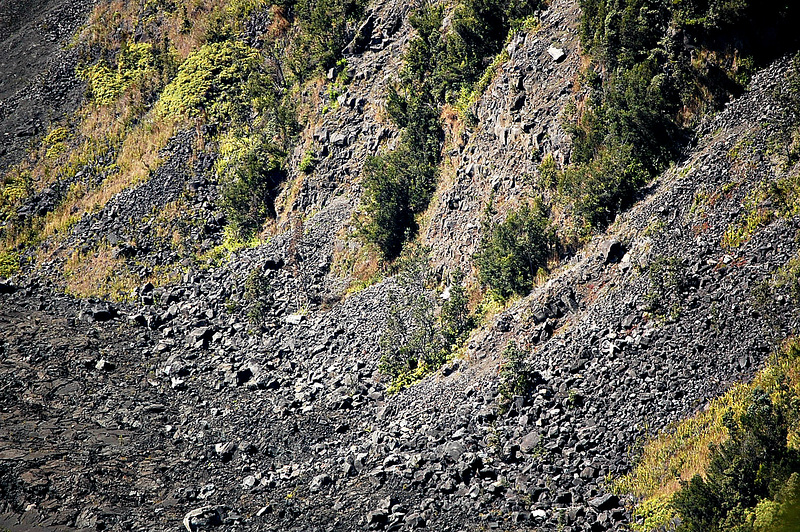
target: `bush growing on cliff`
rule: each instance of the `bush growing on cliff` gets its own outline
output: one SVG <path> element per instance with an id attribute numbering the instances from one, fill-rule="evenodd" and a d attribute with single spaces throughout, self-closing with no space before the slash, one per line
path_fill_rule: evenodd
<path id="1" fill-rule="evenodd" d="M 546 268 L 548 259 L 552 254 L 555 247 L 556 238 L 545 210 L 541 202 L 537 201 L 532 205 L 524 205 L 518 210 L 510 213 L 502 223 L 492 224 L 489 220 L 484 223 L 484 232 L 474 261 L 478 267 L 480 280 L 489 286 L 498 298 L 505 299 L 514 294 L 524 295 L 529 292 L 540 270 Z M 491 206 L 487 213 L 487 217 L 491 215 Z"/>
<path id="2" fill-rule="evenodd" d="M 392 260 L 398 256 L 404 243 L 415 235 L 417 228 L 415 217 L 426 209 L 435 190 L 443 135 L 440 120 L 440 104 L 434 96 L 429 67 L 421 66 L 436 47 L 441 16 L 439 9 L 426 13 L 422 13 L 411 20 L 418 32 L 405 57 L 406 64 L 401 75 L 401 94 L 392 89 L 387 100 L 387 109 L 392 119 L 402 130 L 400 145 L 394 150 L 368 160 L 364 170 L 364 194 L 362 200 L 362 212 L 364 216 L 362 235 L 367 241 L 377 245 L 385 260 Z"/>
<path id="3" fill-rule="evenodd" d="M 688 129 L 703 114 L 718 109 L 726 100 L 742 91 L 756 67 L 795 48 L 799 40 L 792 23 L 800 16 L 800 4 L 778 0 L 757 3 L 751 0 L 717 1 L 617 0 L 581 0 L 581 41 L 592 60 L 585 73 L 583 101 L 565 114 L 566 126 L 573 138 L 572 166 L 566 170 L 581 182 L 588 176 L 588 187 L 566 188 L 565 198 L 576 205 L 578 213 L 589 229 L 608 225 L 617 213 L 632 203 L 636 190 L 672 162 L 689 138 Z"/>
<path id="4" fill-rule="evenodd" d="M 706 478 L 697 475 L 676 494 L 673 504 L 681 518 L 679 530 L 683 532 L 746 531 L 783 531 L 796 530 L 798 511 L 800 507 L 800 453 L 787 445 L 789 422 L 787 416 L 798 414 L 777 407 L 763 389 L 755 389 L 749 399 L 746 411 L 736 419 L 732 412 L 728 412 L 724 421 L 730 435 L 729 439 L 714 449 Z"/>
<path id="5" fill-rule="evenodd" d="M 417 227 L 415 217 L 426 209 L 435 190 L 438 170 L 441 129 L 439 125 L 438 110 L 434 102 L 424 99 L 428 92 L 417 97 L 411 98 L 403 116 L 408 116 L 409 125 L 404 129 L 400 145 L 397 149 L 368 160 L 364 168 L 364 194 L 362 200 L 362 210 L 364 217 L 361 234 L 367 241 L 376 245 L 385 259 L 390 260 L 398 256 L 404 243 L 416 234 Z"/>
<path id="6" fill-rule="evenodd" d="M 403 375 L 407 378 L 415 372 L 420 376 L 429 371 L 431 366 L 439 367 L 444 361 L 442 336 L 436 325 L 434 293 L 428 288 L 430 277 L 427 249 L 412 244 L 400 259 L 400 272 L 397 278 L 397 290 L 390 293 L 388 320 L 380 342 L 383 354 L 380 366 L 381 371 L 396 380 Z"/>
<path id="7" fill-rule="evenodd" d="M 340 57 L 342 51 L 354 35 L 353 25 L 361 19 L 366 5 L 366 0 L 298 0 L 285 3 L 292 6 L 292 11 L 298 21 L 299 31 L 288 61 L 288 65 L 297 79 L 302 82 L 315 73 L 322 72 L 334 66 Z"/>
<path id="8" fill-rule="evenodd" d="M 397 290 L 390 294 L 388 319 L 380 342 L 382 353 L 380 370 L 392 378 L 391 390 L 397 391 L 409 385 L 442 366 L 452 354 L 464 342 L 474 325 L 474 317 L 469 314 L 465 290 L 463 284 L 464 274 L 457 270 L 450 276 L 449 295 L 439 309 L 435 292 L 428 287 L 433 277 L 428 262 L 428 250 L 420 246 L 411 244 L 399 259 L 400 272 L 397 279 Z"/>
<path id="9" fill-rule="evenodd" d="M 216 165 L 216 170 L 220 180 L 222 196 L 221 201 L 228 218 L 228 223 L 240 239 L 246 240 L 259 229 L 266 219 L 275 216 L 274 201 L 278 187 L 286 178 L 284 166 L 286 154 L 279 146 L 263 135 L 243 136 L 235 132 L 224 137 L 220 143 L 220 156 Z"/>
<path id="10" fill-rule="evenodd" d="M 446 101 L 452 101 L 481 77 L 487 65 L 502 47 L 513 21 L 530 16 L 542 5 L 538 0 L 465 0 L 456 7 L 450 31 L 442 32 L 444 17 L 442 8 L 427 6 L 410 16 L 410 23 L 417 32 L 406 53 L 398 84 L 390 88 L 387 98 L 387 112 L 402 131 L 401 143 L 395 150 L 370 160 L 365 167 L 362 207 L 362 237 L 377 246 L 386 261 L 397 257 L 404 243 L 415 235 L 417 228 L 415 217 L 426 209 L 435 191 L 444 136 L 440 119 L 441 109 Z"/>
<path id="11" fill-rule="evenodd" d="M 189 56 L 179 68 L 176 78 L 164 89 L 159 105 L 160 112 L 167 116 L 193 116 L 206 115 L 209 119 L 219 121 L 242 120 L 250 110 L 254 93 L 264 86 L 263 74 L 259 68 L 260 61 L 258 51 L 238 41 L 224 41 L 204 45 Z"/>
<path id="12" fill-rule="evenodd" d="M 501 410 L 506 411 L 515 396 L 525 396 L 530 393 L 541 377 L 537 372 L 533 371 L 530 365 L 526 360 L 526 353 L 514 342 L 509 342 L 502 353 L 503 361 L 500 371 L 500 383 L 498 389 L 499 398 Z"/>

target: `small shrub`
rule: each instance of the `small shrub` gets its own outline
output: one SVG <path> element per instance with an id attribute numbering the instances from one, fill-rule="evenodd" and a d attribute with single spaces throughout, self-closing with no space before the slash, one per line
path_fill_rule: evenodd
<path id="1" fill-rule="evenodd" d="M 390 295 L 388 320 L 380 341 L 382 353 L 380 370 L 393 379 L 389 391 L 398 391 L 441 367 L 463 343 L 474 325 L 474 317 L 469 315 L 465 291 L 462 285 L 464 275 L 458 270 L 451 275 L 450 296 L 438 310 L 435 294 L 427 286 L 432 277 L 428 263 L 428 251 L 420 245 L 408 245 L 399 259 L 398 290 Z"/>
<path id="2" fill-rule="evenodd" d="M 220 156 L 215 167 L 221 184 L 221 203 L 228 217 L 228 222 L 239 240 L 247 240 L 259 229 L 267 218 L 274 217 L 274 200 L 277 193 L 277 188 L 285 179 L 284 164 L 286 153 L 262 134 L 252 134 L 248 136 L 242 136 L 235 131 L 223 137 L 220 143 Z"/>
<path id="3" fill-rule="evenodd" d="M 307 174 L 313 172 L 317 162 L 312 151 L 307 151 L 304 155 L 299 164 L 299 170 L 303 173 Z"/>
<path id="4" fill-rule="evenodd" d="M 668 312 L 676 312 L 675 308 L 683 298 L 681 294 L 687 289 L 689 282 L 684 262 L 676 257 L 668 257 L 658 256 L 653 259 L 647 268 L 647 272 L 649 279 L 650 289 L 644 298 L 647 300 L 649 312 L 663 316 Z"/>
<path id="5" fill-rule="evenodd" d="M 18 256 L 15 252 L 7 251 L 0 251 L 0 279 L 4 279 L 13 276 L 19 269 L 19 260 Z"/>
<path id="6" fill-rule="evenodd" d="M 521 349 L 514 342 L 510 342 L 503 351 L 504 362 L 500 371 L 500 383 L 498 388 L 500 404 L 502 410 L 507 410 L 509 405 L 515 396 L 527 396 L 538 382 L 540 377 L 537 372 L 533 371 L 526 359 L 526 353 Z"/>
<path id="7" fill-rule="evenodd" d="M 251 323 L 258 323 L 264 320 L 268 309 L 272 292 L 272 288 L 268 280 L 260 269 L 253 269 L 248 275 L 244 284 L 244 297 L 247 307 L 247 316 Z"/>
<path id="8" fill-rule="evenodd" d="M 548 153 L 543 159 L 538 168 L 539 174 L 539 183 L 542 189 L 554 189 L 557 185 L 560 178 L 560 174 L 554 158 L 552 154 Z"/>
<path id="9" fill-rule="evenodd" d="M 207 115 L 210 119 L 221 120 L 242 119 L 250 108 L 254 93 L 263 84 L 262 75 L 259 69 L 260 60 L 258 51 L 238 41 L 224 41 L 204 45 L 189 56 L 180 67 L 174 80 L 164 89 L 159 105 L 160 114 L 173 117 Z"/>
<path id="10" fill-rule="evenodd" d="M 174 67 L 175 60 L 169 51 L 145 42 L 137 43 L 130 43 L 124 40 L 117 56 L 117 64 L 114 66 L 103 60 L 79 70 L 79 74 L 86 80 L 94 102 L 100 105 L 108 105 L 113 103 L 130 87 L 136 84 L 146 83 L 148 78 L 159 79 L 162 72 L 170 72 Z"/>
<path id="11" fill-rule="evenodd" d="M 457 270 L 450 275 L 449 298 L 443 301 L 440 316 L 441 328 L 445 349 L 452 351 L 460 347 L 474 326 L 475 317 L 470 315 L 467 296 L 463 283 L 465 275 L 461 270 Z"/>
<path id="12" fill-rule="evenodd" d="M 428 266 L 427 251 L 417 246 L 411 246 L 401 259 L 400 272 L 398 276 L 398 289 L 390 294 L 389 311 L 386 327 L 380 341 L 383 354 L 380 366 L 381 371 L 394 379 L 403 374 L 409 373 L 424 365 L 443 363 L 443 343 L 440 331 L 436 325 L 434 294 L 427 287 L 430 274 Z"/>
<path id="13" fill-rule="evenodd" d="M 544 270 L 555 246 L 556 238 L 544 208 L 540 202 L 536 202 L 532 205 L 525 205 L 518 210 L 509 214 L 504 221 L 498 224 L 484 223 L 484 231 L 475 260 L 478 267 L 480 280 L 491 288 L 498 298 L 505 299 L 514 294 L 524 295 L 529 292 L 540 270 Z"/>

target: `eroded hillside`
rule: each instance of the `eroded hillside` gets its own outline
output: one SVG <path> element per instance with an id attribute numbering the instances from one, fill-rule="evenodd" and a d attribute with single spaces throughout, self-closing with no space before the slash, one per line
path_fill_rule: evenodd
<path id="1" fill-rule="evenodd" d="M 504 5 L 509 18 L 494 20 L 472 2 L 420 7 L 399 2 L 212 2 L 202 6 L 179 2 L 100 2 L 70 45 L 52 56 L 84 96 L 59 90 L 76 115 L 57 105 L 24 159 L 18 142 L 4 157 L 0 268 L 11 280 L 0 283 L 0 526 L 13 530 L 187 530 L 618 530 L 637 524 L 633 497 L 613 491 L 614 481 L 630 471 L 645 438 L 701 409 L 737 382 L 747 381 L 798 327 L 792 265 L 797 256 L 797 125 L 796 64 L 783 50 L 764 61 L 744 91 L 744 61 L 699 30 L 700 18 L 672 20 L 700 50 L 691 59 L 668 47 L 669 79 L 647 87 L 665 88 L 682 74 L 698 76 L 687 94 L 665 97 L 657 120 L 639 106 L 638 80 L 609 75 L 610 61 L 631 59 L 587 50 L 585 2 L 556 0 Z M 656 132 L 679 124 L 672 160 L 642 162 L 653 145 L 622 142 L 633 131 Z M 542 237 L 532 268 L 514 273 L 514 252 L 503 250 L 502 228 Z M 710 86 L 732 100 L 713 114 L 695 99 Z M 488 29 L 504 32 L 482 41 L 463 35 Z M 485 265 L 503 251 L 512 267 Z M 22 35 L 17 14 L 3 27 Z M 3 115 L 3 134 L 18 126 Z M 709 71 L 729 79 L 719 88 Z"/>

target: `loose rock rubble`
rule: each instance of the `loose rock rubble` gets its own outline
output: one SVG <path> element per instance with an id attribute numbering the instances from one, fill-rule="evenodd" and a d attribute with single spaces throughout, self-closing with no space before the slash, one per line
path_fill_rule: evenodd
<path id="1" fill-rule="evenodd" d="M 484 324 L 470 339 L 463 355 L 416 385 L 391 396 L 378 369 L 380 340 L 393 278 L 344 298 L 345 281 L 330 270 L 339 236 L 357 202 L 357 189 L 339 195 L 347 177 L 371 150 L 395 134 L 366 119 L 341 127 L 381 93 L 362 93 L 382 63 L 375 61 L 373 69 L 357 79 L 313 138 L 323 162 L 297 198 L 297 208 L 320 208 L 300 229 L 290 229 L 257 248 L 238 251 L 220 268 L 190 269 L 168 287 L 139 286 L 128 305 L 72 299 L 59 294 L 45 273 L 0 283 L 0 526 L 12 530 L 437 530 L 619 530 L 630 520 L 629 501 L 609 493 L 607 480 L 628 471 L 641 438 L 700 409 L 735 382 L 748 378 L 763 364 L 775 339 L 799 326 L 785 299 L 764 310 L 753 303 L 752 289 L 798 253 L 799 219 L 774 219 L 737 250 L 721 247 L 722 234 L 739 218 L 743 199 L 765 180 L 774 180 L 780 171 L 764 156 L 783 116 L 771 93 L 787 72 L 784 60 L 758 74 L 749 92 L 703 126 L 697 142 L 675 168 L 665 173 L 613 227 L 552 273 L 548 282 Z M 568 155 L 568 142 L 556 119 L 577 65 L 574 2 L 555 0 L 543 19 L 541 33 L 510 44 L 510 60 L 476 108 L 480 125 L 454 157 L 457 177 L 444 195 L 428 235 L 440 270 L 466 264 L 474 248 L 481 197 L 490 190 L 517 195 L 519 168 L 533 169 L 539 160 L 527 148 Z M 149 182 L 116 197 L 106 208 L 79 221 L 65 245 L 77 248 L 102 240 L 168 264 L 166 252 L 137 225 L 135 236 L 119 213 L 138 218 L 189 190 L 208 230 L 196 236 L 214 245 L 222 224 L 211 207 L 216 186 L 199 178 L 214 162 L 201 154 L 192 173 L 182 163 L 192 132 L 174 137 L 165 164 Z M 374 9 L 348 50 L 354 61 L 394 57 L 407 36 L 405 9 L 390 1 Z M 513 339 L 525 350 L 537 380 L 533 393 L 499 408 L 498 373 L 503 349 Z M 649 266 L 668 259 L 682 279 L 672 292 L 654 293 Z M 698 192 L 723 190 L 717 202 L 697 209 Z M 742 138 L 748 138 L 747 164 L 728 155 Z M 662 298 L 663 313 L 651 310 L 654 297 Z M 565 56 L 552 55 L 553 41 Z M 30 207 L 47 208 L 45 198 Z"/>

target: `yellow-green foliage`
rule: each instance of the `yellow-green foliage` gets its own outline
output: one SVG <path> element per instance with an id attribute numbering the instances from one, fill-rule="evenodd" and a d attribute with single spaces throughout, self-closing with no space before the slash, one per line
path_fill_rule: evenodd
<path id="1" fill-rule="evenodd" d="M 770 221 L 773 215 L 772 211 L 763 205 L 767 197 L 767 189 L 762 187 L 748 195 L 743 204 L 744 212 L 735 223 L 728 227 L 722 238 L 722 246 L 728 248 L 737 248 L 750 240 L 757 229 Z"/>
<path id="2" fill-rule="evenodd" d="M 396 393 L 410 386 L 423 379 L 435 369 L 433 366 L 423 362 L 420 365 L 413 369 L 407 369 L 398 374 L 387 388 L 387 393 L 392 394 Z"/>
<path id="3" fill-rule="evenodd" d="M 236 130 L 227 132 L 220 137 L 218 147 L 218 157 L 215 166 L 216 173 L 220 176 L 224 176 L 228 174 L 246 158 L 248 154 L 254 151 L 258 142 L 256 137 L 246 132 Z"/>
<path id="4" fill-rule="evenodd" d="M 258 66 L 260 61 L 258 51 L 238 41 L 227 41 L 205 45 L 190 55 L 180 67 L 176 78 L 166 87 L 158 104 L 161 115 L 176 117 L 206 114 L 209 118 L 221 120 L 239 117 L 245 109 L 249 109 L 250 82 L 256 83 Z"/>
<path id="5" fill-rule="evenodd" d="M 766 390 L 777 408 L 800 401 L 800 340 L 791 339 L 784 345 L 779 354 L 755 377 L 752 383 L 735 385 L 726 394 L 712 402 L 710 408 L 665 430 L 646 444 L 642 454 L 632 472 L 614 482 L 613 489 L 619 493 L 630 493 L 640 500 L 633 513 L 637 522 L 630 525 L 633 530 L 647 532 L 663 527 L 669 527 L 677 515 L 671 505 L 672 497 L 681 487 L 681 481 L 688 481 L 696 474 L 704 475 L 711 458 L 709 445 L 721 443 L 728 438 L 728 432 L 723 423 L 723 417 L 727 411 L 733 411 L 737 417 L 746 411 L 748 399 L 755 388 Z M 795 419 L 789 433 L 789 446 L 800 449 L 800 420 Z M 755 515 L 767 516 L 768 505 L 763 505 L 762 509 L 756 508 Z"/>
<path id="6" fill-rule="evenodd" d="M 58 126 L 60 127 L 53 128 L 44 138 L 42 142 L 46 145 L 50 146 L 59 142 L 62 142 L 68 138 L 70 133 L 68 128 L 62 126 Z"/>
<path id="7" fill-rule="evenodd" d="M 771 281 L 772 287 L 781 291 L 785 291 L 794 299 L 795 303 L 800 303 L 800 257 L 795 257 L 789 261 L 775 273 Z"/>
<path id="8" fill-rule="evenodd" d="M 510 57 L 507 50 L 504 47 L 501 52 L 496 56 L 481 76 L 472 87 L 463 87 L 456 103 L 456 107 L 462 117 L 467 115 L 471 106 L 480 98 L 497 75 L 499 69 Z"/>
<path id="9" fill-rule="evenodd" d="M 729 248 L 736 248 L 749 241 L 752 236 L 758 228 L 770 222 L 775 216 L 786 217 L 792 217 L 800 214 L 800 174 L 794 173 L 759 188 L 747 196 L 743 204 L 744 212 L 737 221 L 728 228 L 723 236 L 722 245 Z M 773 205 L 769 207 L 765 206 L 768 199 L 773 200 Z M 727 193 L 729 189 L 723 188 L 723 193 Z"/>
<path id="10" fill-rule="evenodd" d="M 796 172 L 788 176 L 778 180 L 770 185 L 769 190 L 770 195 L 777 205 L 777 209 L 781 216 L 792 217 L 800 214 L 800 173 Z"/>
<path id="11" fill-rule="evenodd" d="M 86 79 L 95 102 L 101 105 L 107 105 L 112 103 L 129 87 L 146 76 L 155 73 L 155 58 L 152 45 L 148 43 L 132 43 L 120 50 L 118 63 L 116 68 L 112 68 L 106 61 L 100 61 L 86 68 L 82 69 L 79 73 Z"/>
<path id="12" fill-rule="evenodd" d="M 17 201 L 28 196 L 30 192 L 31 178 L 30 171 L 13 168 L 0 178 L 0 214 L 11 214 L 8 211 Z"/>
<path id="13" fill-rule="evenodd" d="M 17 254 L 15 252 L 7 251 L 0 251 L 0 279 L 9 277 L 15 274 L 19 268 L 19 262 Z"/>

